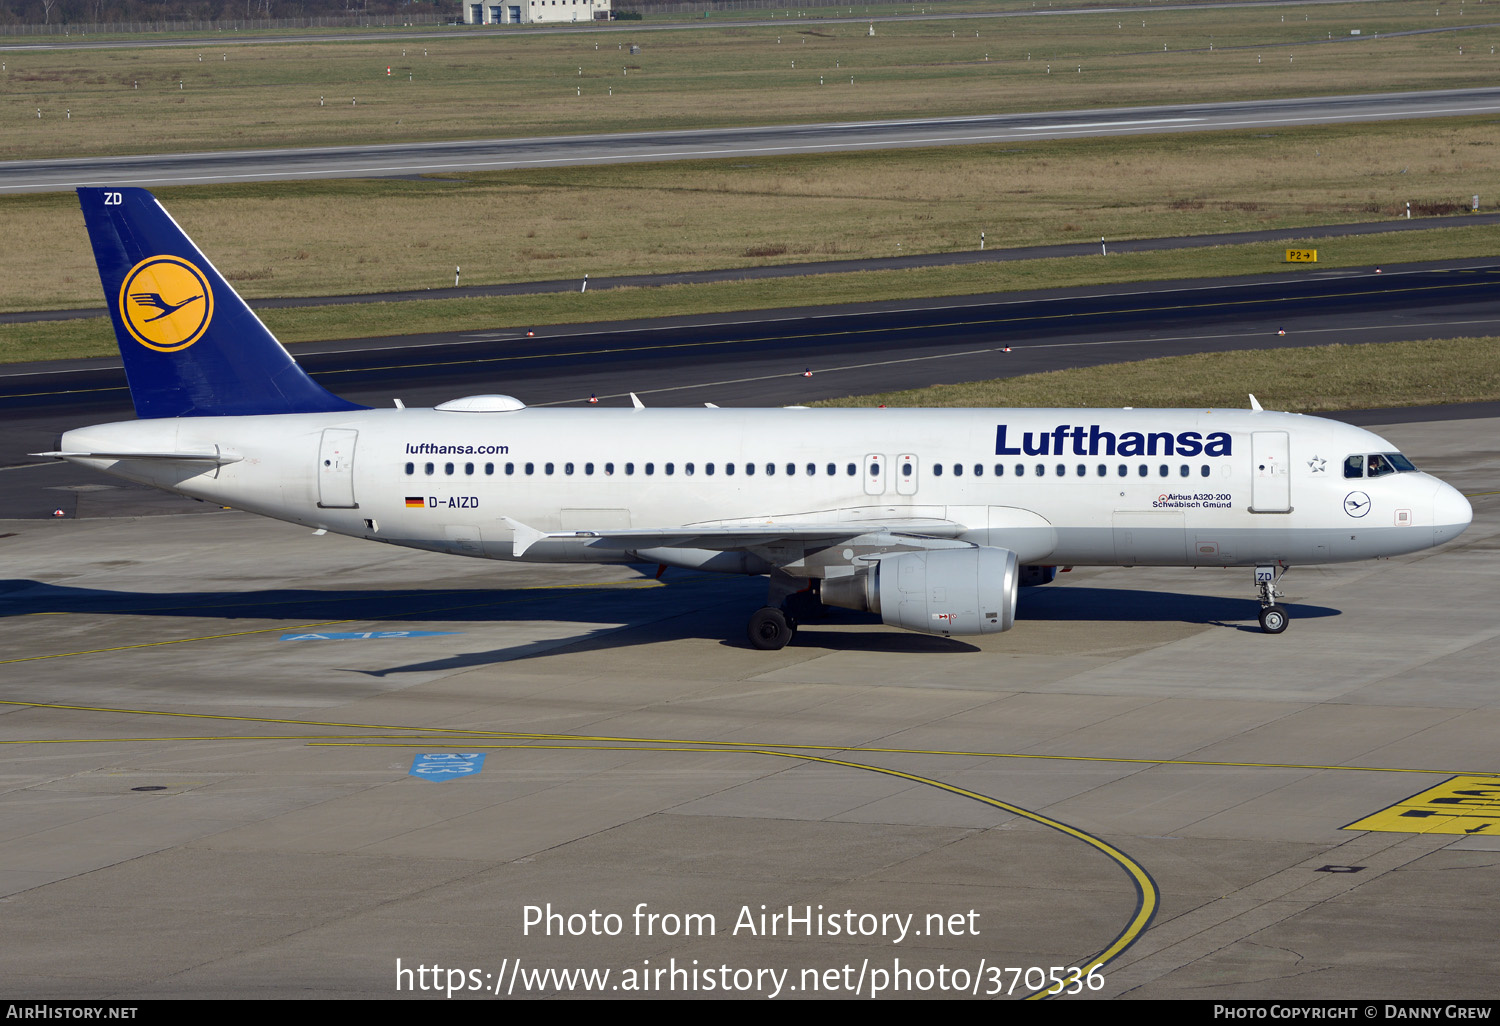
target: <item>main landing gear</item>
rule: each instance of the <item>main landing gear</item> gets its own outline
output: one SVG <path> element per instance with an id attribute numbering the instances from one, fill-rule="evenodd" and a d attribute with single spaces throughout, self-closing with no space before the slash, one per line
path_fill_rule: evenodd
<path id="1" fill-rule="evenodd" d="M 747 635 L 753 647 L 763 650 L 779 650 L 789 644 L 797 632 L 798 618 L 813 619 L 827 611 L 820 600 L 817 582 L 806 578 L 795 578 L 776 572 L 771 578 L 768 596 L 768 605 L 756 611 L 748 622 Z"/>
<path id="2" fill-rule="evenodd" d="M 1261 610 L 1258 617 L 1262 632 L 1269 634 L 1279 634 L 1285 630 L 1289 621 L 1289 616 L 1285 608 L 1276 602 L 1278 595 L 1277 583 L 1288 568 L 1286 566 L 1256 566 L 1256 580 L 1260 595 Z"/>
<path id="3" fill-rule="evenodd" d="M 767 606 L 760 609 L 751 617 L 748 627 L 748 637 L 753 647 L 763 650 L 778 650 L 786 646 L 792 639 L 795 634 L 797 626 L 795 619 L 779 608 L 772 606 Z"/>

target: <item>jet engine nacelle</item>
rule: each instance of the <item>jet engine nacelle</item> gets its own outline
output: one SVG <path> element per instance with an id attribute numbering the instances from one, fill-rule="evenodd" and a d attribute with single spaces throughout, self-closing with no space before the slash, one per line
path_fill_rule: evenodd
<path id="1" fill-rule="evenodd" d="M 820 596 L 825 604 L 877 612 L 885 624 L 925 633 L 944 635 L 968 635 L 994 633 L 1010 629 L 1014 621 L 1019 581 L 1018 561 L 1014 551 L 993 547 L 974 547 L 907 552 L 880 558 L 870 571 L 851 577 L 825 579 Z"/>

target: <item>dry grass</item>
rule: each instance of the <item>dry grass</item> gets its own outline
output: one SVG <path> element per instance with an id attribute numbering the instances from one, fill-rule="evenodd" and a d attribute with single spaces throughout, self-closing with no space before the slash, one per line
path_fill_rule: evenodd
<path id="1" fill-rule="evenodd" d="M 1488 337 L 1199 354 L 1021 376 L 1013 378 L 840 399 L 812 405 L 851 407 L 881 405 L 907 407 L 1054 407 L 1061 394 L 1075 407 L 1195 407 L 1246 408 L 1248 393 L 1254 393 L 1267 409 L 1312 413 L 1328 411 L 1486 401 L 1500 399 L 1500 339 Z"/>
<path id="2" fill-rule="evenodd" d="M 1272 134 L 1243 132 L 1044 142 L 1030 144 L 487 173 L 464 180 L 354 180 L 162 189 L 161 199 L 216 264 L 246 296 L 342 294 L 451 286 L 456 265 L 466 284 L 628 274 L 976 249 L 983 230 L 990 248 L 1378 220 L 1396 217 L 1407 201 L 1448 210 L 1478 193 L 1488 209 L 1500 195 L 1500 139 L 1490 118 L 1469 118 L 1291 129 Z M 0 310 L 76 307 L 103 303 L 75 197 L 54 195 L 0 197 L 7 244 L 0 252 Z"/>

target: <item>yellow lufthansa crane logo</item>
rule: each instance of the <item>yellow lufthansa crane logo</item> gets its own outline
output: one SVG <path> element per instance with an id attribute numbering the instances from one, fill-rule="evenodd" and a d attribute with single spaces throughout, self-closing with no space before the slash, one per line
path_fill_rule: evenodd
<path id="1" fill-rule="evenodd" d="M 193 264 L 176 256 L 160 255 L 141 260 L 127 273 L 119 295 L 119 307 L 122 320 L 133 337 L 146 347 L 162 352 L 176 352 L 191 346 L 203 336 L 211 322 L 213 311 L 213 295 L 206 276 Z"/>

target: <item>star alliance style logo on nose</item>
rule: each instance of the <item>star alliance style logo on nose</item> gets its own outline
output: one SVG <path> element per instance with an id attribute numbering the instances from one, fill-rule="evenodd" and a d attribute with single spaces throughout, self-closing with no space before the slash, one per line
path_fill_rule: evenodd
<path id="1" fill-rule="evenodd" d="M 127 273 L 119 294 L 119 307 L 121 318 L 131 335 L 144 346 L 160 352 L 176 352 L 191 346 L 203 336 L 211 320 L 213 311 L 213 295 L 206 276 L 192 263 L 175 256 L 159 255 L 142 260 Z"/>

